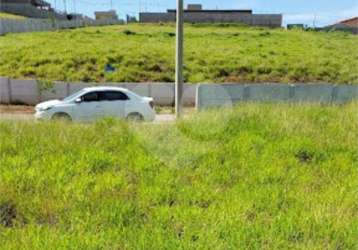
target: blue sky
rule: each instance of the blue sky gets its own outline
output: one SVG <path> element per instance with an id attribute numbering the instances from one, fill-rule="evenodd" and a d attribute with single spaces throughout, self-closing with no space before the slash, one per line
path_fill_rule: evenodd
<path id="1" fill-rule="evenodd" d="M 257 13 L 282 13 L 284 16 L 284 23 L 303 23 L 312 26 L 315 20 L 316 26 L 323 26 L 351 17 L 358 16 L 358 0 L 235 0 L 188 0 L 184 0 L 185 4 L 192 3 L 201 3 L 207 9 L 242 9 L 252 9 Z M 168 8 L 175 8 L 176 0 L 112 0 L 114 8 L 121 18 L 125 18 L 126 14 L 137 15 L 139 11 L 151 11 L 160 12 L 164 11 Z M 97 10 L 109 10 L 111 6 L 110 0 L 48 0 L 53 6 L 60 10 L 64 10 L 64 6 L 63 2 L 67 1 L 67 10 L 71 12 L 75 10 L 86 15 L 93 17 L 93 12 Z"/>

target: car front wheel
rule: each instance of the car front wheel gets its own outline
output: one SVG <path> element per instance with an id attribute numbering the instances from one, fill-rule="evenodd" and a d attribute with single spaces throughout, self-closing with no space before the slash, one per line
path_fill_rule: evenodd
<path id="1" fill-rule="evenodd" d="M 139 113 L 131 113 L 127 116 L 127 120 L 130 121 L 139 122 L 144 120 L 144 117 Z"/>
<path id="2" fill-rule="evenodd" d="M 72 121 L 72 119 L 68 114 L 64 113 L 57 113 L 52 116 L 52 120 L 61 121 Z"/>

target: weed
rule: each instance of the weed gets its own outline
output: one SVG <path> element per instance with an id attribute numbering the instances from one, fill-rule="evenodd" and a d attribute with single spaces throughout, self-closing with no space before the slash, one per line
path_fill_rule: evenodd
<path id="1" fill-rule="evenodd" d="M 233 24 L 185 24 L 185 74 L 187 81 L 194 82 L 275 82 L 319 82 L 353 84 L 358 84 L 358 72 L 357 47 L 358 37 L 337 32 L 325 33 L 295 30 L 287 31 L 280 29 L 259 28 Z M 174 81 L 174 70 L 173 59 L 175 55 L 174 44 L 175 24 L 131 24 L 124 26 L 88 27 L 74 30 L 64 30 L 60 32 L 41 32 L 14 34 L 9 34 L 0 38 L 0 75 L 16 78 L 57 80 L 66 81 L 87 81 L 102 82 L 107 80 L 114 82 L 131 81 L 135 82 L 154 81 L 159 82 Z M 114 74 L 102 76 L 105 63 L 113 64 L 119 71 Z M 160 65 L 160 69 L 148 70 L 148 65 Z"/>
<path id="2" fill-rule="evenodd" d="M 166 34 L 170 37 L 174 37 L 177 35 L 173 32 L 166 32 Z"/>
<path id="3" fill-rule="evenodd" d="M 315 153 L 305 150 L 298 150 L 300 151 L 295 155 L 298 160 L 303 163 L 309 163 L 313 160 L 314 154 Z"/>
<path id="4" fill-rule="evenodd" d="M 357 249 L 357 180 L 358 176 L 357 113 L 358 103 L 339 106 L 324 106 L 312 104 L 241 104 L 231 109 L 215 109 L 201 112 L 175 123 L 164 124 L 131 123 L 109 119 L 87 124 L 52 122 L 39 123 L 6 121 L 0 121 L 0 240 L 2 249 L 21 249 L 25 247 L 37 249 L 291 249 Z M 27 225 L 19 227 L 24 220 Z"/>
<path id="5" fill-rule="evenodd" d="M 126 35 L 136 35 L 136 32 L 129 30 L 125 30 L 122 32 Z"/>
<path id="6" fill-rule="evenodd" d="M 5 227 L 11 227 L 13 226 L 13 222 L 16 218 L 17 216 L 17 212 L 16 208 L 14 204 L 10 202 L 7 202 L 0 204 L 0 225 L 2 225 Z"/>

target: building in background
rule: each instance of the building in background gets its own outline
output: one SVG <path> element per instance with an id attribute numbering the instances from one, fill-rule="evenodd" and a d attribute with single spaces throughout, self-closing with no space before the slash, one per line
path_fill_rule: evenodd
<path id="1" fill-rule="evenodd" d="M 190 4 L 184 11 L 184 21 L 191 23 L 241 23 L 254 26 L 281 27 L 282 25 L 282 14 L 255 14 L 250 10 L 208 10 L 202 9 L 202 5 L 198 4 Z M 175 22 L 176 18 L 176 10 L 170 8 L 167 12 L 161 13 L 147 12 L 143 12 L 139 14 L 139 22 L 144 23 Z"/>
<path id="2" fill-rule="evenodd" d="M 66 14 L 56 12 L 51 6 L 48 2 L 41 0 L 0 0 L 0 11 L 3 12 L 12 14 L 19 15 L 31 18 L 48 18 L 63 19 L 67 19 Z"/>
<path id="3" fill-rule="evenodd" d="M 358 17 L 353 17 L 355 18 L 348 19 L 340 22 L 340 24 L 342 24 L 352 27 L 357 28 L 358 26 Z"/>
<path id="4" fill-rule="evenodd" d="M 358 17 L 355 17 L 350 19 L 344 20 L 335 24 L 324 27 L 322 30 L 329 31 L 343 31 L 350 32 L 354 34 L 358 34 Z"/>
<path id="5" fill-rule="evenodd" d="M 99 11 L 95 12 L 95 19 L 98 20 L 118 20 L 118 16 L 115 10 L 112 10 L 108 11 Z"/>
<path id="6" fill-rule="evenodd" d="M 126 22 L 129 23 L 137 23 L 138 22 L 137 17 L 129 15 L 126 15 Z"/>
<path id="7" fill-rule="evenodd" d="M 295 29 L 299 29 L 303 30 L 307 28 L 306 27 L 304 24 L 287 24 L 287 29 L 290 30 Z"/>

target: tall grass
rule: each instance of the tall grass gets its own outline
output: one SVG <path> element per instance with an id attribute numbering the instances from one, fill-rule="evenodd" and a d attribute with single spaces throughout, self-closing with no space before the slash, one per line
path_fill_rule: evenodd
<path id="1" fill-rule="evenodd" d="M 256 28 L 237 25 L 193 25 L 187 24 L 185 30 L 185 80 L 192 83 L 203 82 L 274 82 L 286 83 L 293 82 L 314 82 L 358 84 L 358 36 L 337 32 L 326 33 L 292 30 Z M 21 34 L 9 34 L 0 38 L 0 75 L 16 78 L 37 78 L 49 80 L 81 81 L 90 82 L 169 82 L 174 81 L 175 25 L 156 25 L 132 24 L 124 26 L 94 27 L 54 32 L 40 32 Z M 114 72 L 105 72 L 107 63 L 115 68 Z"/>
<path id="2" fill-rule="evenodd" d="M 343 106 L 243 104 L 232 110 L 217 110 L 200 113 L 193 117 L 170 125 L 132 124 L 111 120 L 106 120 L 91 124 L 39 123 L 19 122 L 0 122 L 0 246 L 5 249 L 235 249 L 357 249 L 358 217 L 357 193 L 358 135 L 357 103 Z"/>

